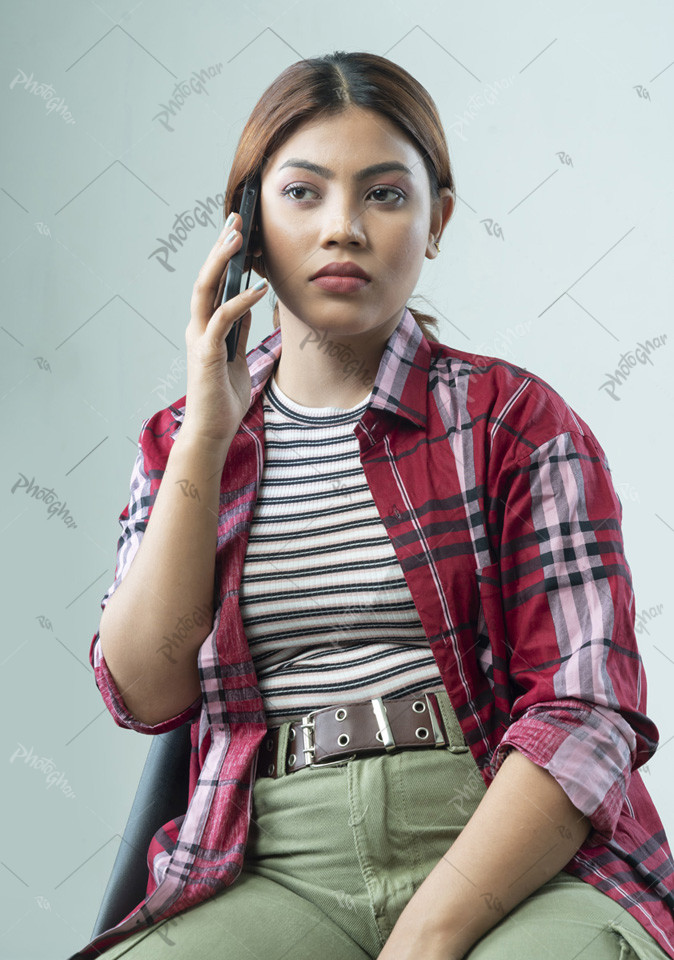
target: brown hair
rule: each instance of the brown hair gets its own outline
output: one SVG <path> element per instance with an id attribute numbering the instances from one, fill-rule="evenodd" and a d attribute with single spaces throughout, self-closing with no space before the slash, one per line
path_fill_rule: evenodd
<path id="1" fill-rule="evenodd" d="M 387 118 L 412 140 L 422 156 L 429 176 L 432 200 L 439 198 L 439 186 L 447 186 L 456 195 L 445 135 L 435 103 L 424 87 L 402 67 L 383 57 L 371 53 L 336 51 L 321 57 L 301 60 L 285 69 L 264 92 L 253 109 L 241 135 L 231 168 L 224 201 L 224 216 L 240 207 L 244 183 L 261 172 L 266 158 L 275 152 L 304 120 L 334 115 L 353 105 L 376 111 Z M 408 307 L 427 339 L 438 341 L 429 327 L 438 325 L 437 318 Z M 263 258 L 247 255 L 243 272 L 251 267 L 264 277 Z M 273 324 L 276 329 L 279 325 L 278 304 L 274 303 Z M 254 223 L 249 246 L 254 249 L 258 227 Z"/>

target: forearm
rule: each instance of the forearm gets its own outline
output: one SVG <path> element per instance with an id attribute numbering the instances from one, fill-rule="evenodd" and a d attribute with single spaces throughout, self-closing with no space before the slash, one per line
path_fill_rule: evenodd
<path id="1" fill-rule="evenodd" d="M 405 907 L 380 957 L 389 960 L 396 959 L 395 938 L 418 937 L 421 930 L 445 950 L 442 955 L 453 959 L 463 957 L 472 946 L 519 903 L 560 871 L 575 854 L 590 832 L 591 823 L 571 802 L 553 776 L 514 749 L 506 757 L 476 810 L 458 837 Z"/>
<path id="2" fill-rule="evenodd" d="M 211 445 L 194 439 L 181 428 L 173 444 L 147 526 L 137 552 L 123 580 L 104 608 L 99 628 L 101 648 L 109 669 L 129 711 L 141 722 L 155 724 L 185 710 L 201 693 L 196 655 L 199 647 L 211 629 L 214 605 L 213 593 L 220 485 L 228 445 Z"/>

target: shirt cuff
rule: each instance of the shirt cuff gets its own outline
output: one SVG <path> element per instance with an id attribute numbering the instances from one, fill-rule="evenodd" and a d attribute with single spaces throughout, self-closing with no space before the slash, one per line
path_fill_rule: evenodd
<path id="1" fill-rule="evenodd" d="M 92 637 L 89 659 L 94 671 L 95 681 L 98 688 L 108 709 L 118 726 L 146 734 L 159 734 L 167 732 L 195 719 L 200 715 L 203 698 L 201 694 L 193 703 L 180 713 L 156 724 L 145 724 L 132 715 L 129 711 L 107 665 L 102 651 L 98 632 Z"/>
<path id="2" fill-rule="evenodd" d="M 615 711 L 579 700 L 567 699 L 533 705 L 509 727 L 493 754 L 491 766 L 494 776 L 511 748 L 516 748 L 530 760 L 548 771 L 560 785 L 574 806 L 590 819 L 592 828 L 585 842 L 591 846 L 602 844 L 613 838 L 629 786 L 636 750 L 636 736 L 630 725 Z"/>

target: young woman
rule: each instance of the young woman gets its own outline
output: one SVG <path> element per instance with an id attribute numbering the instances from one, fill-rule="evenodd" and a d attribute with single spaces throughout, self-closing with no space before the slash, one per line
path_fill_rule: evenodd
<path id="1" fill-rule="evenodd" d="M 632 581 L 622 545 L 621 510 L 604 452 L 589 427 L 542 378 L 499 358 L 473 356 L 436 340 L 430 318 L 407 306 L 425 260 L 434 261 L 455 201 L 455 186 L 440 118 L 428 92 L 400 66 L 373 54 L 340 52 L 291 65 L 264 93 L 244 128 L 230 175 L 224 213 L 239 209 L 244 181 L 259 173 L 261 190 L 250 249 L 253 269 L 269 282 L 220 305 L 228 261 L 242 244 L 239 213 L 231 214 L 195 282 L 187 331 L 187 395 L 143 422 L 115 573 L 89 653 L 97 684 L 117 724 L 151 735 L 192 723 L 189 809 L 157 833 L 150 847 L 147 897 L 131 914 L 75 956 L 228 960 L 239 957 L 344 960 L 543 960 L 674 959 L 674 863 L 661 821 L 637 769 L 655 754 L 660 734 L 646 712 L 646 680 L 635 637 Z M 247 354 L 252 308 L 271 286 L 276 296 L 273 332 Z M 226 334 L 243 315 L 236 360 L 227 363 Z"/>

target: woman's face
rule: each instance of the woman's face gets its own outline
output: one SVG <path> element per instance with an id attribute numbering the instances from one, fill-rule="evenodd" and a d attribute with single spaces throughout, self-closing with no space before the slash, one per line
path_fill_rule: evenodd
<path id="1" fill-rule="evenodd" d="M 421 153 L 388 119 L 373 111 L 352 106 L 328 119 L 306 121 L 267 161 L 262 174 L 260 202 L 261 247 L 266 274 L 279 300 L 281 323 L 294 317 L 315 329 L 346 337 L 378 332 L 389 336 L 402 316 L 403 309 L 417 282 L 424 258 L 437 255 L 433 240 L 438 237 L 453 208 L 447 205 L 448 188 L 441 191 L 442 201 L 432 208 L 428 175 Z M 333 261 L 353 261 L 369 275 L 369 281 L 351 292 L 339 292 L 324 288 L 311 278 L 322 268 Z M 384 164 L 392 168 L 367 172 L 368 167 Z"/>

